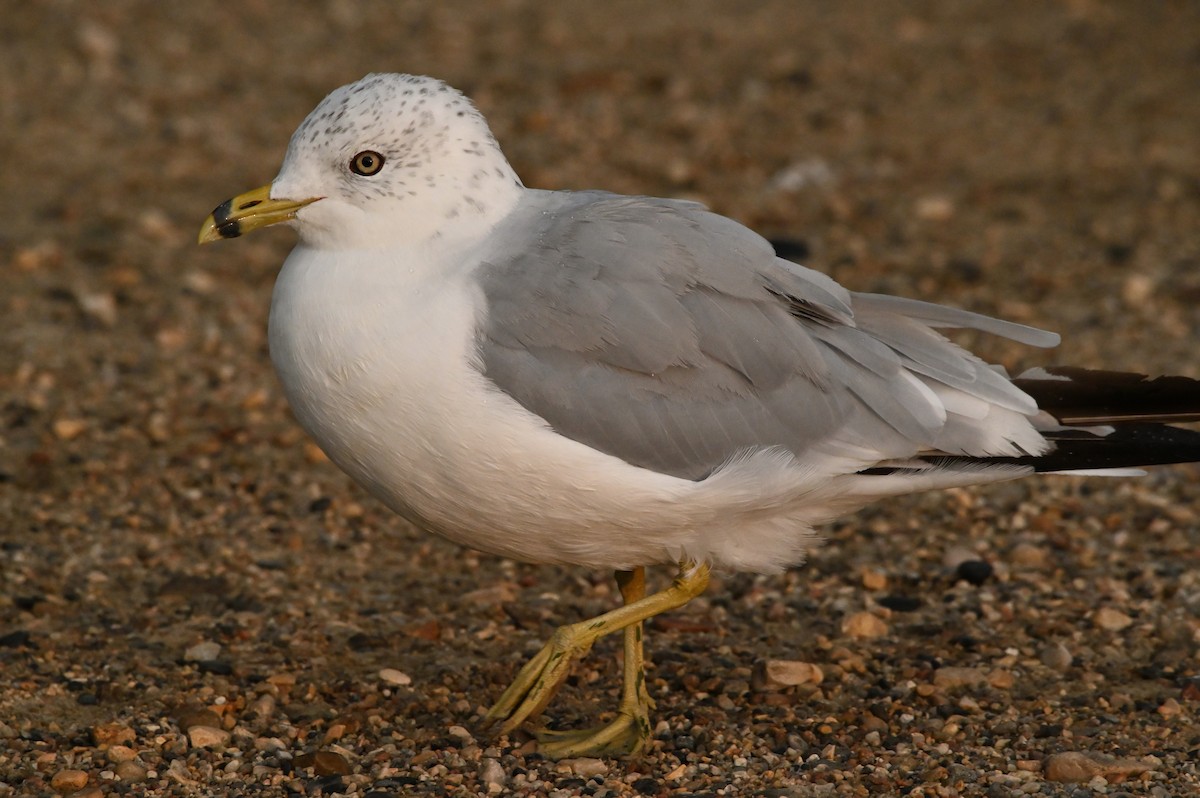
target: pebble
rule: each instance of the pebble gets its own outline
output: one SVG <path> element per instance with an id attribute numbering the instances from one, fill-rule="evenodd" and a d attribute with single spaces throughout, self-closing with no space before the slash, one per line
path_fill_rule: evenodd
<path id="1" fill-rule="evenodd" d="M 1133 623 L 1133 619 L 1129 616 L 1122 612 L 1108 607 L 1102 607 L 1095 612 L 1092 619 L 1094 625 L 1099 628 L 1109 631 L 1121 631 L 1128 627 Z"/>
<path id="2" fill-rule="evenodd" d="M 849 616 L 843 621 L 841 628 L 843 634 L 856 638 L 867 639 L 880 637 L 888 633 L 888 625 L 876 615 L 866 611 L 862 611 Z"/>
<path id="3" fill-rule="evenodd" d="M 960 545 L 955 545 L 947 549 L 943 554 L 942 561 L 942 565 L 949 570 L 956 571 L 963 563 L 979 560 L 979 555 L 972 549 L 968 547 Z"/>
<path id="4" fill-rule="evenodd" d="M 1039 651 L 1038 658 L 1048 668 L 1062 672 L 1067 670 L 1072 666 L 1073 656 L 1068 648 L 1061 642 L 1055 642 L 1045 646 Z"/>
<path id="5" fill-rule="evenodd" d="M 142 782 L 147 780 L 147 770 L 136 762 L 132 761 L 122 761 L 115 766 L 114 770 L 117 777 L 120 781 L 128 783 L 135 783 Z"/>
<path id="6" fill-rule="evenodd" d="M 85 787 L 88 781 L 88 775 L 86 771 L 71 769 L 65 769 L 55 773 L 50 782 L 52 789 L 61 794 L 67 794 L 75 792 Z"/>
<path id="7" fill-rule="evenodd" d="M 987 680 L 989 684 L 994 688 L 1004 690 L 1011 689 L 1015 683 L 1015 677 L 1012 671 L 1004 668 L 997 668 L 988 673 Z"/>
<path id="8" fill-rule="evenodd" d="M 967 667 L 943 667 L 934 672 L 933 684 L 940 689 L 950 689 L 965 686 L 986 684 L 988 680 L 987 674 L 982 669 Z"/>
<path id="9" fill-rule="evenodd" d="M 412 681 L 411 677 L 407 674 L 399 670 L 391 668 L 383 668 L 378 673 L 379 678 L 384 682 L 391 685 L 404 686 L 410 685 Z"/>
<path id="10" fill-rule="evenodd" d="M 957 567 L 955 572 L 956 578 L 965 581 L 974 586 L 981 586 L 994 574 L 994 567 L 988 562 L 977 559 L 962 561 Z"/>
<path id="11" fill-rule="evenodd" d="M 85 420 L 73 418 L 61 418 L 54 421 L 52 425 L 52 429 L 55 435 L 59 440 L 68 441 L 73 440 L 81 435 L 87 428 L 87 423 Z"/>
<path id="12" fill-rule="evenodd" d="M 604 775 L 608 772 L 608 766 L 604 761 L 596 758 L 580 757 L 560 760 L 557 764 L 557 769 L 561 772 L 568 772 L 586 778 Z"/>
<path id="13" fill-rule="evenodd" d="M 943 195 L 930 195 L 918 199 L 914 206 L 914 214 L 919 219 L 927 221 L 939 222 L 949 220 L 955 214 L 955 206 L 953 200 Z"/>
<path id="14" fill-rule="evenodd" d="M 293 761 L 295 768 L 312 768 L 316 776 L 346 775 L 350 774 L 352 770 L 350 763 L 345 757 L 334 751 L 322 750 L 296 756 Z"/>
<path id="15" fill-rule="evenodd" d="M 251 712 L 261 719 L 268 719 L 274 714 L 277 704 L 275 697 L 269 693 L 266 693 L 257 697 L 251 706 Z"/>
<path id="16" fill-rule="evenodd" d="M 1173 698 L 1168 698 L 1158 707 L 1157 711 L 1159 715 L 1165 718 L 1171 718 L 1179 716 L 1183 711 L 1181 706 L 1177 700 Z"/>
<path id="17" fill-rule="evenodd" d="M 210 641 L 205 641 L 194 645 L 185 650 L 184 655 L 184 660 L 192 662 L 211 662 L 215 660 L 219 657 L 221 650 L 220 644 Z"/>
<path id="18" fill-rule="evenodd" d="M 137 758 L 137 753 L 133 748 L 123 745 L 113 745 L 107 749 L 106 754 L 109 761 L 115 764 L 119 764 Z"/>
<path id="19" fill-rule="evenodd" d="M 74 298 L 81 312 L 87 317 L 110 329 L 116 325 L 118 318 L 117 304 L 114 295 L 105 291 L 80 291 L 74 292 Z"/>
<path id="20" fill-rule="evenodd" d="M 1112 781 L 1119 779 L 1124 780 L 1138 776 L 1154 769 L 1154 763 L 1158 761 L 1152 757 L 1146 760 L 1128 759 L 1118 759 L 1105 755 L 1086 752 L 1065 752 L 1048 756 L 1044 764 L 1044 774 L 1047 780 L 1065 782 L 1091 782 L 1097 779 Z"/>
<path id="21" fill-rule="evenodd" d="M 1013 564 L 1035 569 L 1045 568 L 1049 560 L 1048 553 L 1044 548 L 1028 543 L 1018 543 L 1011 551 L 1009 558 Z"/>
<path id="22" fill-rule="evenodd" d="M 176 721 L 181 730 L 188 731 L 195 727 L 204 727 L 221 728 L 221 718 L 213 711 L 206 709 L 185 709 L 176 715 Z"/>
<path id="23" fill-rule="evenodd" d="M 868 590 L 877 591 L 884 590 L 888 585 L 887 575 L 883 572 L 871 569 L 866 569 L 862 572 L 861 579 L 864 588 Z"/>
<path id="24" fill-rule="evenodd" d="M 753 686 L 758 690 L 775 690 L 791 686 L 806 684 L 820 684 L 824 678 L 824 673 L 820 667 L 809 662 L 784 660 L 762 660 L 756 665 L 752 680 Z"/>
<path id="25" fill-rule="evenodd" d="M 474 738 L 466 728 L 460 725 L 453 725 L 448 728 L 447 733 L 451 736 L 461 741 L 466 744 L 474 743 Z"/>
<path id="26" fill-rule="evenodd" d="M 96 745 L 101 748 L 107 748 L 114 745 L 132 742 L 137 738 L 134 730 L 122 724 L 112 723 L 98 725 L 92 728 L 92 737 Z"/>
<path id="27" fill-rule="evenodd" d="M 197 725 L 188 729 L 188 737 L 193 747 L 198 748 L 223 747 L 229 742 L 231 735 L 222 729 L 210 726 Z"/>
<path id="28" fill-rule="evenodd" d="M 483 760 L 479 774 L 479 779 L 489 794 L 496 794 L 504 791 L 507 781 L 507 775 L 504 769 L 496 759 L 488 758 Z"/>
<path id="29" fill-rule="evenodd" d="M 514 601 L 520 594 L 520 586 L 513 582 L 506 581 L 464 593 L 461 597 L 462 602 L 478 606 L 500 606 L 501 604 Z"/>

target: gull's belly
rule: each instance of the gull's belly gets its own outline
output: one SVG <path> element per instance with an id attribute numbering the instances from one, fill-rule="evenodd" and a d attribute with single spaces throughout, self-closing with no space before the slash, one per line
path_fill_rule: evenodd
<path id="1" fill-rule="evenodd" d="M 466 546 L 523 560 L 617 567 L 673 560 L 682 555 L 696 522 L 683 510 L 684 498 L 696 484 L 635 467 L 560 436 L 494 386 L 475 367 L 475 328 L 480 301 L 467 279 L 440 278 L 389 290 L 347 272 L 345 264 L 320 263 L 298 251 L 288 261 L 276 287 L 270 325 L 271 355 L 296 417 L 334 462 L 370 492 L 410 520 Z"/>

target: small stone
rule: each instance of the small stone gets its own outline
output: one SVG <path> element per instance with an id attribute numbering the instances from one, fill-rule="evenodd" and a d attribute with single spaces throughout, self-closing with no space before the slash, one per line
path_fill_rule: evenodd
<path id="1" fill-rule="evenodd" d="M 513 601 L 520 594 L 520 586 L 513 582 L 504 581 L 488 587 L 480 588 L 462 595 L 461 600 L 466 603 L 478 606 L 498 606 L 504 603 Z"/>
<path id="2" fill-rule="evenodd" d="M 481 764 L 479 779 L 489 794 L 497 794 L 504 791 L 507 781 L 507 775 L 504 769 L 496 759 L 486 758 Z"/>
<path id="3" fill-rule="evenodd" d="M 217 727 L 197 725 L 188 729 L 188 736 L 192 746 L 196 748 L 224 747 L 229 742 L 231 734 Z"/>
<path id="4" fill-rule="evenodd" d="M 918 219 L 937 222 L 949 220 L 955 214 L 955 205 L 951 199 L 942 195 L 933 195 L 918 199 L 914 206 L 914 212 Z"/>
<path id="5" fill-rule="evenodd" d="M 184 656 L 185 661 L 196 662 L 210 662 L 214 661 L 219 657 L 221 650 L 221 646 L 217 643 L 210 641 L 205 641 L 194 645 L 185 650 Z"/>
<path id="6" fill-rule="evenodd" d="M 996 689 L 1006 690 L 1012 688 L 1015 683 L 1015 678 L 1012 671 L 1004 668 L 997 668 L 988 673 L 987 680 L 989 685 Z"/>
<path id="7" fill-rule="evenodd" d="M 942 562 L 943 567 L 951 571 L 956 571 L 964 563 L 972 561 L 978 561 L 979 557 L 974 549 L 960 545 L 954 545 L 949 548 L 943 553 Z"/>
<path id="8" fill-rule="evenodd" d="M 824 677 L 822 669 L 814 664 L 801 661 L 777 660 L 764 660 L 757 663 L 752 679 L 753 686 L 759 690 L 775 690 L 791 686 L 807 684 L 820 684 Z"/>
<path id="9" fill-rule="evenodd" d="M 86 771 L 71 769 L 66 769 L 56 772 L 50 781 L 52 789 L 61 794 L 73 793 L 84 788 L 88 781 L 88 775 Z"/>
<path id="10" fill-rule="evenodd" d="M 117 320 L 117 304 L 115 298 L 111 293 L 103 291 L 94 292 L 78 290 L 74 294 L 74 298 L 82 313 L 88 318 L 107 328 L 115 327 Z"/>
<path id="11" fill-rule="evenodd" d="M 333 723 L 326 731 L 322 740 L 323 744 L 328 744 L 336 741 L 340 739 L 346 734 L 347 728 L 346 724 L 342 723 Z"/>
<path id="12" fill-rule="evenodd" d="M 1121 290 L 1122 299 L 1130 308 L 1136 308 L 1144 305 L 1151 297 L 1156 289 L 1156 284 L 1154 279 L 1148 275 L 1142 274 L 1132 274 L 1126 277 Z"/>
<path id="13" fill-rule="evenodd" d="M 92 728 L 92 738 L 97 747 L 106 748 L 110 746 L 133 742 L 137 738 L 134 730 L 122 724 L 113 723 L 98 725 Z"/>
<path id="14" fill-rule="evenodd" d="M 1010 552 L 1009 559 L 1013 564 L 1022 566 L 1027 568 L 1040 569 L 1045 567 L 1049 560 L 1048 553 L 1044 548 L 1028 543 L 1019 543 Z"/>
<path id="15" fill-rule="evenodd" d="M 352 769 L 348 760 L 336 751 L 322 750 L 296 756 L 293 761 L 295 767 L 301 769 L 312 768 L 316 776 L 346 775 L 350 774 Z"/>
<path id="16" fill-rule="evenodd" d="M 133 748 L 122 745 L 113 745 L 107 749 L 106 754 L 109 761 L 115 764 L 118 764 L 132 760 L 137 757 L 137 753 Z"/>
<path id="17" fill-rule="evenodd" d="M 177 714 L 176 721 L 182 730 L 187 731 L 195 727 L 202 726 L 217 728 L 222 727 L 221 718 L 213 711 L 206 709 L 185 709 Z"/>
<path id="18" fill-rule="evenodd" d="M 867 639 L 880 637 L 888 633 L 888 626 L 884 621 L 870 612 L 862 611 L 849 616 L 843 621 L 841 628 L 843 634 L 857 638 Z"/>
<path id="19" fill-rule="evenodd" d="M 61 418 L 54 421 L 52 425 L 53 432 L 58 439 L 65 441 L 69 441 L 74 439 L 81 435 L 87 428 L 87 423 L 85 420 L 73 418 Z"/>
<path id="20" fill-rule="evenodd" d="M 581 757 L 579 758 L 563 759 L 558 762 L 558 768 L 563 771 L 573 773 L 584 778 L 590 778 L 603 775 L 608 772 L 608 767 L 602 759 Z"/>
<path id="21" fill-rule="evenodd" d="M 1129 616 L 1122 612 L 1108 607 L 1102 607 L 1096 611 L 1092 619 L 1094 625 L 1099 628 L 1109 631 L 1120 631 L 1128 627 L 1133 623 L 1133 619 Z"/>
<path id="22" fill-rule="evenodd" d="M 1157 709 L 1158 714 L 1165 718 L 1171 718 L 1179 716 L 1182 712 L 1182 707 L 1176 699 L 1172 698 L 1168 698 Z"/>
<path id="23" fill-rule="evenodd" d="M 994 573 L 994 567 L 988 562 L 976 559 L 960 562 L 955 571 L 956 578 L 977 586 L 984 584 Z"/>
<path id="24" fill-rule="evenodd" d="M 1048 756 L 1043 763 L 1043 774 L 1046 780 L 1063 783 L 1084 783 L 1103 773 L 1105 769 L 1105 763 L 1083 752 L 1063 752 Z"/>
<path id="25" fill-rule="evenodd" d="M 257 698 L 251 705 L 250 710 L 261 719 L 265 719 L 269 718 L 274 714 L 277 704 L 275 697 L 269 693 L 265 693 Z"/>
<path id="26" fill-rule="evenodd" d="M 412 683 L 411 677 L 407 674 L 399 670 L 391 668 L 384 668 L 379 671 L 378 676 L 385 683 L 398 686 L 406 686 Z"/>
<path id="27" fill-rule="evenodd" d="M 868 590 L 877 591 L 884 590 L 887 586 L 888 581 L 885 573 L 871 569 L 867 569 L 862 572 L 861 580 L 864 588 Z"/>
<path id="28" fill-rule="evenodd" d="M 474 739 L 470 732 L 464 727 L 460 725 L 452 725 L 447 730 L 448 734 L 466 744 L 470 744 L 474 742 Z"/>
<path id="29" fill-rule="evenodd" d="M 682 763 L 664 776 L 664 780 L 671 781 L 676 781 L 683 777 L 687 772 L 687 764 Z"/>
<path id="30" fill-rule="evenodd" d="M 987 675 L 982 669 L 966 667 L 943 667 L 934 672 L 933 683 L 939 689 L 946 690 L 966 686 L 981 685 L 987 683 Z"/>
<path id="31" fill-rule="evenodd" d="M 116 776 L 120 781 L 128 783 L 135 783 L 142 782 L 147 780 L 147 770 L 136 762 L 132 761 L 123 761 L 116 765 L 114 769 Z"/>
<path id="32" fill-rule="evenodd" d="M 1064 644 L 1060 642 L 1056 642 L 1047 645 L 1041 649 L 1038 655 L 1039 660 L 1048 668 L 1061 672 L 1067 671 L 1071 667 L 1074 657 Z"/>

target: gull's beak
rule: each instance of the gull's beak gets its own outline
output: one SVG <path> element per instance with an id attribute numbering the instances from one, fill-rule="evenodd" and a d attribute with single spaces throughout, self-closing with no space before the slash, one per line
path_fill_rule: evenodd
<path id="1" fill-rule="evenodd" d="M 257 229 L 293 219 L 301 208 L 322 198 L 320 197 L 296 200 L 286 199 L 271 199 L 269 195 L 271 186 L 267 185 L 229 199 L 217 207 L 205 221 L 199 234 L 198 243 L 203 244 L 221 239 L 234 238 Z"/>

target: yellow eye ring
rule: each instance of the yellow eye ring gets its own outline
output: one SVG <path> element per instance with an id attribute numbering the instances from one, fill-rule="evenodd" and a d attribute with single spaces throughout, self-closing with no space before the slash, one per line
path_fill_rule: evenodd
<path id="1" fill-rule="evenodd" d="M 372 151 L 364 151 L 355 155 L 350 163 L 350 170 L 356 174 L 363 176 L 372 176 L 378 173 L 384 165 L 385 159 L 380 153 Z"/>

